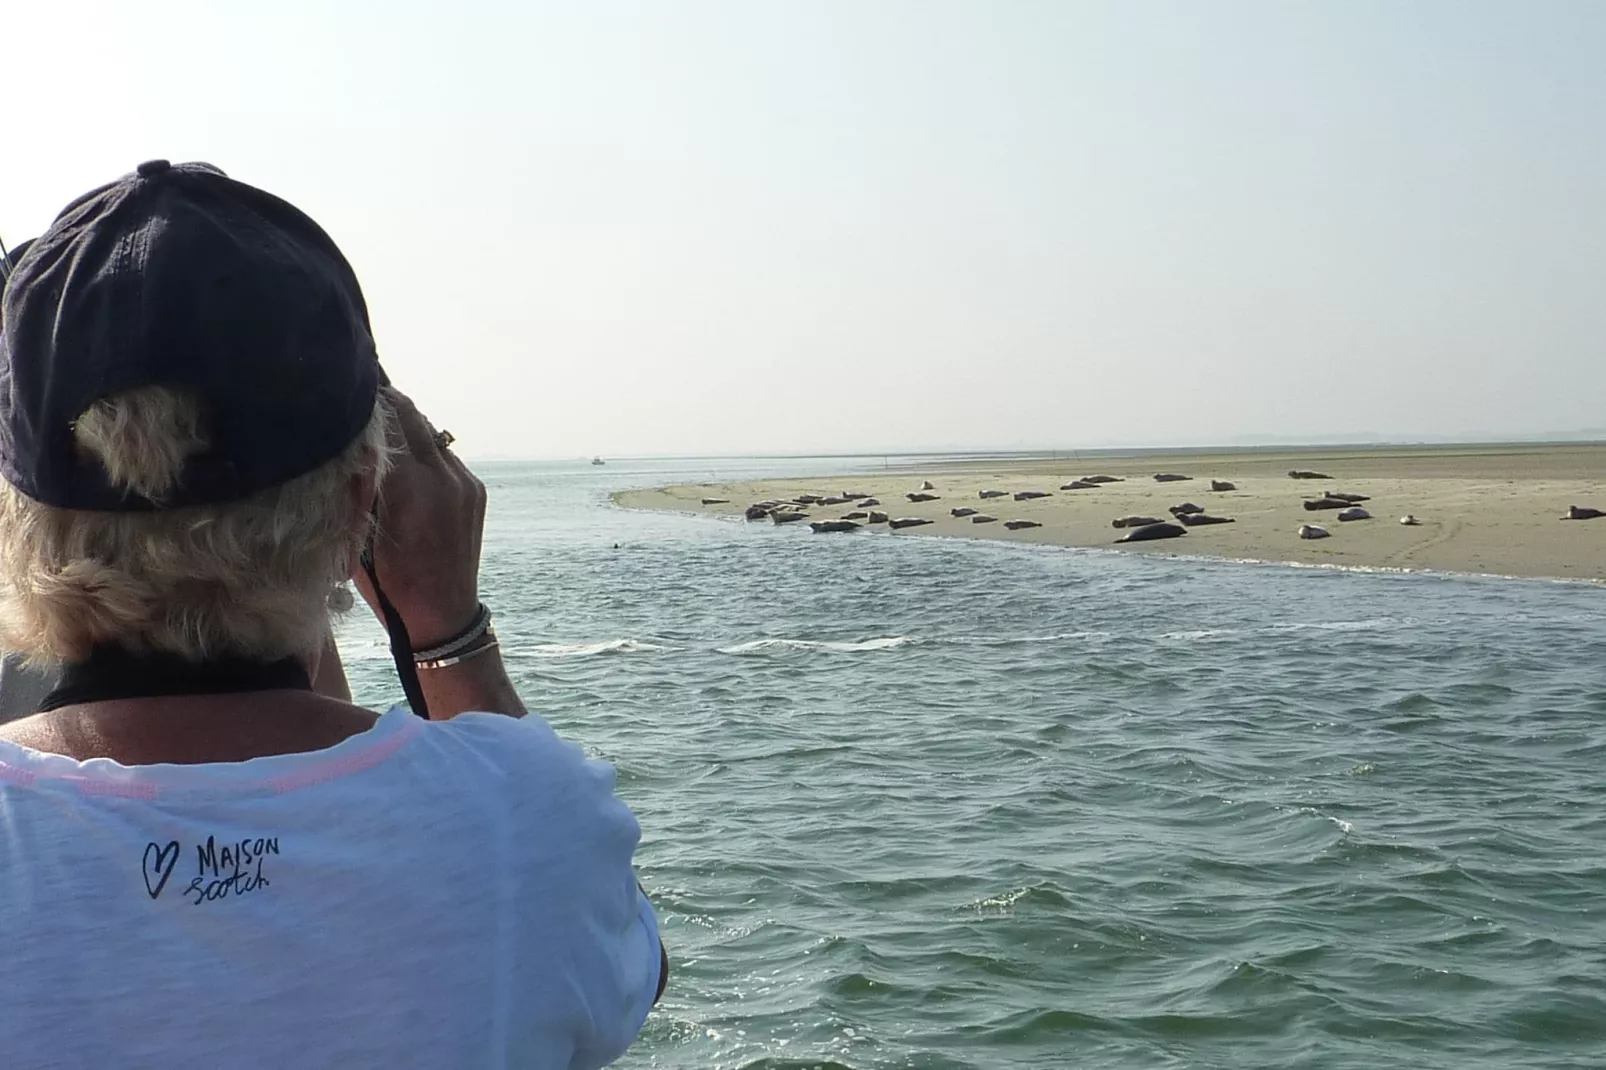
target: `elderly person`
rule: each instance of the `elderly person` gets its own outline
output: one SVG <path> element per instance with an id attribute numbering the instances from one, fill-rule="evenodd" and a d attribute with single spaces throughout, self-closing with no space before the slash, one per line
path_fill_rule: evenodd
<path id="1" fill-rule="evenodd" d="M 162 1068 L 179 1062 L 268 1067 L 597 1067 L 617 1058 L 636 1035 L 667 974 L 655 918 L 632 873 L 638 825 L 613 792 L 613 772 L 528 716 L 507 677 L 477 584 L 484 489 L 407 399 L 384 386 L 357 281 L 332 240 L 296 208 L 206 166 L 154 162 L 73 202 L 22 258 L 5 290 L 0 377 L 0 647 L 63 668 L 37 713 L 0 727 L 0 913 L 7 930 L 0 970 L 0 1066 Z M 313 689 L 345 582 L 353 575 L 417 650 L 416 687 L 430 721 L 399 707 L 378 715 Z"/>

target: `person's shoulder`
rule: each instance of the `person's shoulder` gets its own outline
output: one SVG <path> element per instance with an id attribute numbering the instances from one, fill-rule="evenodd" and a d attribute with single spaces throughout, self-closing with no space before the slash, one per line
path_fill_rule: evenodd
<path id="1" fill-rule="evenodd" d="M 424 726 L 424 741 L 442 760 L 455 764 L 474 782 L 500 796 L 510 810 L 521 811 L 545 825 L 554 817 L 562 817 L 560 826 L 576 836 L 599 836 L 629 851 L 639 839 L 639 826 L 626 805 L 616 796 L 616 771 L 609 762 L 588 756 L 580 745 L 560 737 L 547 722 L 535 714 L 514 718 L 498 714 L 466 713 L 444 722 L 430 722 Z"/>

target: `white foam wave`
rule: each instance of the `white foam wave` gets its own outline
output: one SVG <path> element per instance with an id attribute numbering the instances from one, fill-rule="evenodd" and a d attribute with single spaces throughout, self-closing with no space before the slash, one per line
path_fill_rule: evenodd
<path id="1" fill-rule="evenodd" d="M 990 635 L 956 636 L 943 638 L 935 641 L 955 645 L 1004 646 L 1019 644 L 1033 644 L 1106 639 L 1110 638 L 1111 633 L 1103 631 L 1076 631 L 1037 636 L 1012 636 Z"/>
<path id="2" fill-rule="evenodd" d="M 858 641 L 833 641 L 769 638 L 750 641 L 719 649 L 718 653 L 740 655 L 758 653 L 774 650 L 790 650 L 844 653 L 893 649 L 913 641 L 913 637 L 904 636 L 874 638 Z"/>
<path id="3" fill-rule="evenodd" d="M 1270 626 L 1272 631 L 1312 630 L 1335 631 L 1359 631 L 1376 630 L 1412 622 L 1392 617 L 1346 621 L 1314 622 L 1294 622 Z"/>
<path id="4" fill-rule="evenodd" d="M 593 643 L 572 643 L 538 644 L 510 649 L 512 655 L 539 658 L 562 658 L 581 657 L 612 653 L 630 653 L 662 651 L 664 646 L 628 638 L 620 638 Z"/>

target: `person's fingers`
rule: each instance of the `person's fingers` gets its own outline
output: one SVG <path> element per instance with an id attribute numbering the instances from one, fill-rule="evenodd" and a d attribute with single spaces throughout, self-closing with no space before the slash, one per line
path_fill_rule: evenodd
<path id="1" fill-rule="evenodd" d="M 434 431 L 428 421 L 406 395 L 392 388 L 389 395 L 397 415 L 397 422 L 406 444 L 407 452 L 419 462 L 427 464 L 440 463 L 442 453 L 435 444 Z"/>

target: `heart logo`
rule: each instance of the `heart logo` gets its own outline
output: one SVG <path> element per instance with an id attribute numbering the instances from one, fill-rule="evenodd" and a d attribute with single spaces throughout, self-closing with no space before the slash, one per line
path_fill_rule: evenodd
<path id="1" fill-rule="evenodd" d="M 159 897 L 174 869 L 178 860 L 180 848 L 178 841 L 171 841 L 164 847 L 152 842 L 147 845 L 143 858 L 143 872 L 148 894 L 153 900 Z"/>

